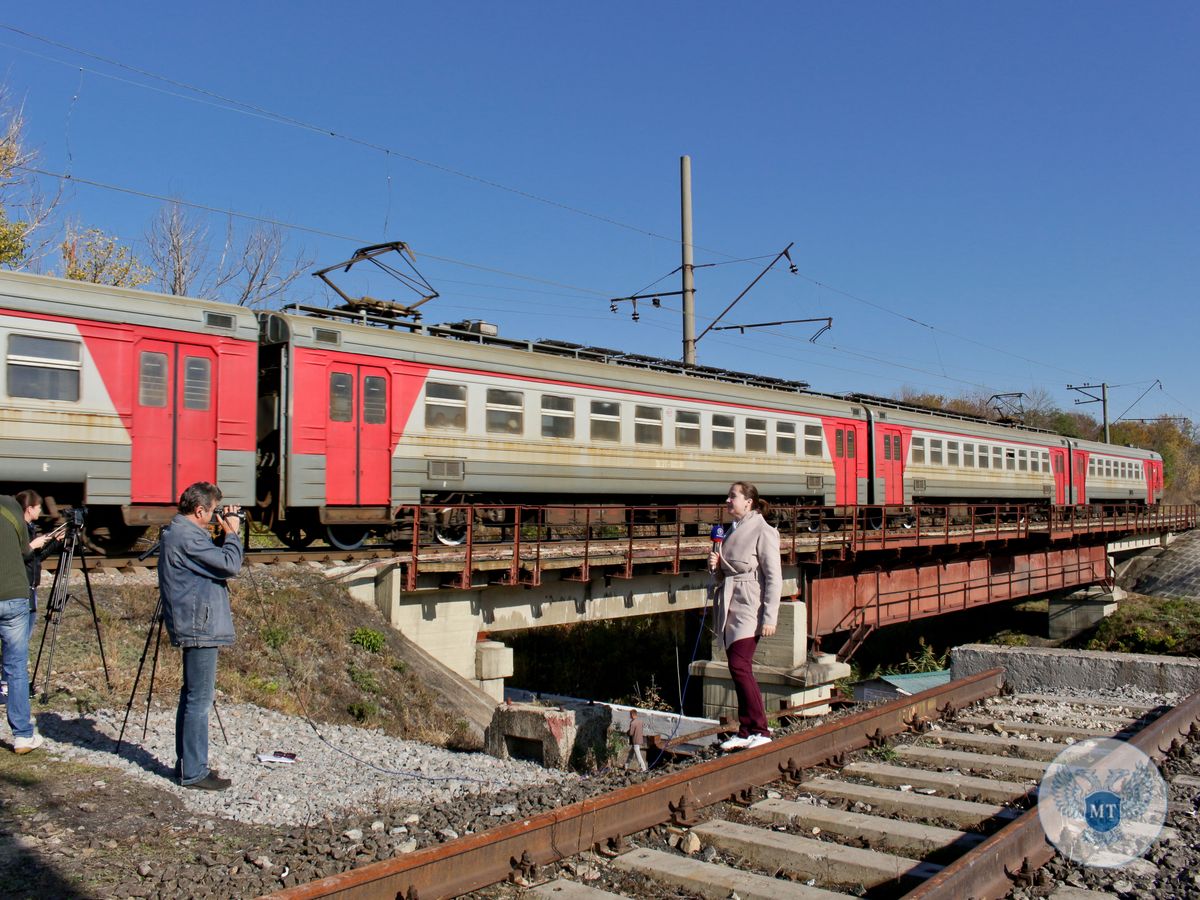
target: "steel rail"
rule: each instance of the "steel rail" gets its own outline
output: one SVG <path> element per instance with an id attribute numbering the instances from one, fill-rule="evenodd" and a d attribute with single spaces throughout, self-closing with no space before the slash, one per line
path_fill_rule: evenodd
<path id="1" fill-rule="evenodd" d="M 695 812 L 720 800 L 745 797 L 750 788 L 783 778 L 800 779 L 805 768 L 840 759 L 844 754 L 872 745 L 946 713 L 1001 692 L 1004 670 L 997 668 L 776 740 L 761 747 L 721 757 L 620 790 L 398 858 L 372 864 L 268 895 L 276 900 L 307 900 L 320 897 L 425 900 L 453 897 L 495 883 L 596 846 L 613 846 L 626 836 L 668 821 L 692 825 Z"/>
<path id="2" fill-rule="evenodd" d="M 1034 871 L 1047 863 L 1056 854 L 1044 831 L 1035 802 L 1024 814 L 905 895 L 905 900 L 962 900 L 969 897 L 978 900 L 1005 897 L 1012 889 L 1015 882 L 1031 878 Z M 1181 703 L 1131 736 L 1127 741 L 1158 762 L 1180 743 L 1200 732 L 1200 691 L 1190 695 Z"/>

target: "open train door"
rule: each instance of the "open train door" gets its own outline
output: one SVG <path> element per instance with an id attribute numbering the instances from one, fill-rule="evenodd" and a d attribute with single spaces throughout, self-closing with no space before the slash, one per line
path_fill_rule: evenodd
<path id="1" fill-rule="evenodd" d="M 391 470 L 391 446 L 389 373 L 381 367 L 335 362 L 329 366 L 329 393 L 326 454 L 326 501 L 329 505 L 348 506 L 385 506 L 390 504 Z"/>
<path id="2" fill-rule="evenodd" d="M 1068 484 L 1067 463 L 1068 456 L 1066 448 L 1050 448 L 1051 464 L 1055 486 L 1055 505 L 1062 506 L 1067 503 Z"/>
<path id="3" fill-rule="evenodd" d="M 217 376 L 217 358 L 212 348 L 190 344 L 148 339 L 136 343 L 137 389 L 132 415 L 131 498 L 133 503 L 175 504 L 183 490 L 195 481 L 217 481 L 217 413 L 214 386 Z"/>

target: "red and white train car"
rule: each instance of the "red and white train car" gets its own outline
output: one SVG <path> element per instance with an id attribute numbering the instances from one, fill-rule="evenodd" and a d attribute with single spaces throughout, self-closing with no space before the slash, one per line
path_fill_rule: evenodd
<path id="1" fill-rule="evenodd" d="M 127 546 L 149 525 L 169 520 L 182 489 L 198 479 L 220 483 L 230 503 L 250 503 L 254 500 L 257 342 L 257 322 L 252 312 L 227 305 L 6 271 L 0 274 L 0 341 L 5 363 L 0 373 L 0 455 L 3 459 L 0 491 L 34 488 L 61 504 L 86 504 L 91 538 L 106 549 Z"/>

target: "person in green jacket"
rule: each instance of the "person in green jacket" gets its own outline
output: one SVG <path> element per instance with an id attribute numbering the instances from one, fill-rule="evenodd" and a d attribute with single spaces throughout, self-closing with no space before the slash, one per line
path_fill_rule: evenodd
<path id="1" fill-rule="evenodd" d="M 43 739 L 34 726 L 30 709 L 28 664 L 30 588 L 25 563 L 32 554 L 22 507 L 13 496 L 0 495 L 0 650 L 4 679 L 8 683 L 7 718 L 14 738 L 13 749 L 18 754 L 25 754 L 42 746 Z"/>

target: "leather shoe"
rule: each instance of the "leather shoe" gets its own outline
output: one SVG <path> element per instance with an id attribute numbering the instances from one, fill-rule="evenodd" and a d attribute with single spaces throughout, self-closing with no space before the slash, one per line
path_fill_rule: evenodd
<path id="1" fill-rule="evenodd" d="M 186 788 L 210 791 L 221 791 L 229 788 L 232 784 L 231 779 L 220 777 L 215 771 L 211 771 L 204 778 L 198 781 L 188 784 L 182 786 Z"/>

